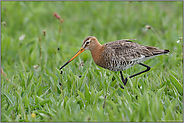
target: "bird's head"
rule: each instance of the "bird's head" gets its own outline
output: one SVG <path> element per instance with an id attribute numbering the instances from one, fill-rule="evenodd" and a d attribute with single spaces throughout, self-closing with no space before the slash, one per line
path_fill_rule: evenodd
<path id="1" fill-rule="evenodd" d="M 97 38 L 93 36 L 88 36 L 88 37 L 84 39 L 81 49 L 82 48 L 85 50 L 92 50 L 96 47 L 95 46 L 99 44 Z"/>
<path id="2" fill-rule="evenodd" d="M 65 63 L 60 69 L 61 69 L 69 63 L 74 59 L 80 54 L 86 50 L 90 50 L 90 51 L 94 50 L 94 48 L 98 45 L 102 45 L 100 44 L 99 44 L 98 40 L 93 36 L 88 36 L 88 37 L 84 39 L 82 46 L 78 52 L 69 60 L 67 60 L 69 61 Z"/>

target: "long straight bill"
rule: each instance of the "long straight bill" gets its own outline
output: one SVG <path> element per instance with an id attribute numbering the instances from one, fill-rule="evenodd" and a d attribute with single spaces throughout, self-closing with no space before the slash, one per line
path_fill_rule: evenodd
<path id="1" fill-rule="evenodd" d="M 84 51 L 84 48 L 81 48 L 74 56 L 61 67 L 60 70 L 64 67 L 74 59 L 80 54 Z"/>

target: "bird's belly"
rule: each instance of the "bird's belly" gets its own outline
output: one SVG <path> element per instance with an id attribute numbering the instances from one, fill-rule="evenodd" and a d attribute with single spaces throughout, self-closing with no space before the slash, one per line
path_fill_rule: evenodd
<path id="1" fill-rule="evenodd" d="M 109 70 L 114 71 L 122 71 L 127 69 L 131 67 L 136 64 L 138 63 L 128 64 L 125 63 L 124 65 L 120 64 L 117 64 L 112 67 L 113 66 L 108 67 Z"/>
<path id="2" fill-rule="evenodd" d="M 105 62 L 98 63 L 97 65 L 104 68 L 108 69 L 112 71 L 122 71 L 127 69 L 140 62 L 136 60 L 132 61 L 128 61 L 116 60 L 110 60 L 110 61 L 103 63 Z"/>

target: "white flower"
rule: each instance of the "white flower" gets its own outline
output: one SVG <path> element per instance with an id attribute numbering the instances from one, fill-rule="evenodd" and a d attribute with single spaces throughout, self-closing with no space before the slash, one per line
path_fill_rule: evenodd
<path id="1" fill-rule="evenodd" d="M 25 36 L 25 34 L 24 34 L 19 37 L 19 41 L 20 41 L 24 40 Z"/>

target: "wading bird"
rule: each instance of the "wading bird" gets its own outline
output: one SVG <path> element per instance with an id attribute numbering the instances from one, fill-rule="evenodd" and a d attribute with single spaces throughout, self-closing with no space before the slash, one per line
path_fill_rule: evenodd
<path id="1" fill-rule="evenodd" d="M 101 45 L 98 41 L 96 37 L 92 36 L 88 36 L 88 37 L 84 39 L 82 46 L 78 52 L 68 61 L 60 68 L 60 70 L 74 59 L 85 50 L 90 50 L 94 61 L 97 65 L 103 68 L 108 69 L 112 71 L 120 71 L 121 78 L 124 85 L 126 85 L 128 79 L 123 77 L 122 71 L 127 69 L 131 67 L 136 64 L 142 65 L 143 66 L 147 68 L 146 70 L 140 72 L 130 76 L 128 77 L 131 78 L 145 72 L 149 71 L 152 68 L 142 63 L 140 63 L 144 61 L 152 58 L 159 55 L 165 54 L 171 51 L 167 50 L 161 49 L 159 49 L 155 47 L 141 45 L 137 43 L 131 41 L 131 39 L 118 40 L 116 41 L 106 43 L 103 45 Z M 124 88 L 122 85 L 121 88 Z"/>

